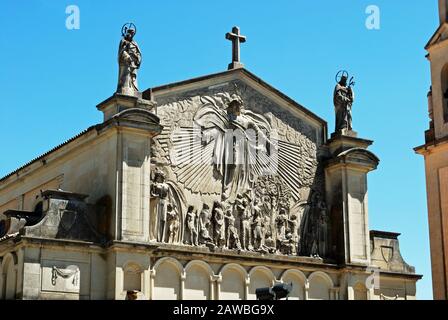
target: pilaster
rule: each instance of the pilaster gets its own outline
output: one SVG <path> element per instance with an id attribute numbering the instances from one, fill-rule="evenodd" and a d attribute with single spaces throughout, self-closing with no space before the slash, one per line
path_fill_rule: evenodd
<path id="1" fill-rule="evenodd" d="M 369 265 L 370 261 L 370 246 L 368 220 L 368 213 L 367 174 L 378 167 L 379 159 L 366 148 L 373 142 L 351 136 L 335 135 L 327 144 L 331 154 L 331 158 L 326 165 L 326 186 L 327 202 L 333 224 L 332 243 L 336 244 L 336 257 L 341 263 Z"/>

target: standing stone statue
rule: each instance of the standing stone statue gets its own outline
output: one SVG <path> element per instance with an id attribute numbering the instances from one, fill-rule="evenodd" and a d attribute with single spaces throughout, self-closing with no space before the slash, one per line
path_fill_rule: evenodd
<path id="1" fill-rule="evenodd" d="M 264 219 L 262 215 L 258 200 L 256 199 L 253 204 L 252 208 L 253 212 L 253 220 L 252 224 L 253 228 L 253 246 L 255 250 L 259 250 L 263 246 L 264 242 L 264 236 L 263 232 L 264 224 Z"/>
<path id="2" fill-rule="evenodd" d="M 246 250 L 252 250 L 252 232 L 251 228 L 252 218 L 251 210 L 247 199 L 243 199 L 239 205 L 236 208 L 241 220 L 241 244 L 243 249 Z"/>
<path id="3" fill-rule="evenodd" d="M 347 83 L 348 79 L 348 74 L 345 70 L 338 73 L 337 78 L 337 83 L 334 92 L 334 102 L 336 117 L 336 122 L 335 133 L 346 134 L 352 131 L 352 107 L 354 100 L 354 93 L 352 87 L 354 85 L 353 78 L 351 78 L 349 83 Z"/>
<path id="4" fill-rule="evenodd" d="M 168 226 L 167 243 L 174 243 L 177 241 L 179 229 L 179 219 L 178 214 L 174 211 L 172 206 L 170 205 L 172 204 L 168 204 L 167 209 L 167 218 Z"/>
<path id="5" fill-rule="evenodd" d="M 224 246 L 226 241 L 225 240 L 225 219 L 224 212 L 222 206 L 217 200 L 214 204 L 213 214 L 214 236 L 214 243 L 220 248 Z"/>
<path id="6" fill-rule="evenodd" d="M 165 239 L 166 229 L 167 211 L 169 192 L 169 185 L 165 181 L 166 178 L 164 172 L 158 170 L 155 172 L 154 181 L 151 187 L 151 201 L 153 201 L 155 209 L 152 211 L 151 220 L 151 237 L 159 242 L 163 242 Z"/>
<path id="7" fill-rule="evenodd" d="M 137 71 L 140 67 L 142 59 L 141 51 L 137 43 L 133 39 L 136 33 L 136 26 L 132 23 L 126 23 L 122 29 L 122 39 L 120 42 L 118 55 L 119 69 L 119 76 L 117 89 L 117 93 L 133 96 L 138 96 Z"/>
<path id="8" fill-rule="evenodd" d="M 211 236 L 209 231 L 211 223 L 211 215 L 209 206 L 207 204 L 203 204 L 203 207 L 200 213 L 199 220 L 199 240 L 200 244 L 205 245 L 203 244 L 208 245 L 213 244 L 213 240 Z"/>
<path id="9" fill-rule="evenodd" d="M 279 212 L 279 214 L 276 219 L 277 229 L 277 239 L 278 243 L 281 243 L 286 237 L 286 233 L 287 223 L 289 219 L 288 215 L 285 209 L 283 208 L 281 208 Z"/>
<path id="10" fill-rule="evenodd" d="M 226 245 L 228 249 L 234 249 L 241 250 L 241 246 L 240 242 L 237 228 L 235 226 L 235 220 L 236 220 L 232 213 L 232 211 L 229 207 L 226 211 L 225 217 L 226 221 L 227 229 Z"/>
<path id="11" fill-rule="evenodd" d="M 198 246 L 198 219 L 197 212 L 194 207 L 195 206 L 189 206 L 187 211 L 186 218 L 186 225 L 188 233 L 188 237 L 185 241 L 185 243 L 195 246 Z"/>
<path id="12" fill-rule="evenodd" d="M 322 258 L 327 256 L 327 247 L 329 239 L 328 238 L 328 221 L 327 208 L 325 203 L 320 201 L 319 205 L 319 209 L 320 213 L 318 224 L 319 223 L 318 235 L 319 247 L 319 254 Z"/>
<path id="13" fill-rule="evenodd" d="M 221 178 L 222 184 L 222 200 L 225 201 L 233 202 L 238 194 L 244 193 L 251 189 L 251 179 L 255 174 L 255 166 L 252 159 L 257 151 L 255 147 L 257 139 L 269 145 L 274 145 L 266 134 L 271 131 L 270 125 L 267 120 L 263 121 L 245 108 L 243 100 L 240 95 L 235 93 L 231 95 L 226 109 L 218 108 L 210 104 L 206 104 L 199 110 L 195 116 L 195 123 L 204 128 L 202 132 L 202 143 L 206 146 L 214 142 L 213 153 L 213 159 L 216 159 L 213 164 L 215 173 Z M 229 135 L 230 131 L 234 135 Z"/>

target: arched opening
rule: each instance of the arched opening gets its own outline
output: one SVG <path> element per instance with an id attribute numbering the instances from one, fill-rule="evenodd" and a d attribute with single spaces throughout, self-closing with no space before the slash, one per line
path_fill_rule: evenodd
<path id="1" fill-rule="evenodd" d="M 248 300 L 256 300 L 256 289 L 263 288 L 272 287 L 274 283 L 274 277 L 271 271 L 258 268 L 255 268 L 250 274 L 250 278 L 249 293 L 247 299 Z"/>
<path id="2" fill-rule="evenodd" d="M 442 72 L 441 78 L 442 94 L 442 101 L 443 111 L 444 123 L 448 122 L 448 64 L 443 67 Z"/>
<path id="3" fill-rule="evenodd" d="M 309 300 L 330 300 L 330 290 L 332 287 L 331 279 L 327 275 L 323 273 L 318 272 L 312 274 L 309 279 Z"/>
<path id="4" fill-rule="evenodd" d="M 191 300 L 209 300 L 211 295 L 210 288 L 210 280 L 212 275 L 208 267 L 198 263 L 194 263 L 186 267 L 186 275 L 184 293 L 184 299 Z"/>
<path id="5" fill-rule="evenodd" d="M 112 210 L 113 204 L 113 200 L 109 195 L 105 195 L 99 199 L 96 203 L 97 210 L 98 228 L 99 233 L 107 237 L 107 239 L 112 239 L 111 232 L 110 233 L 111 228 Z"/>
<path id="6" fill-rule="evenodd" d="M 176 260 L 172 259 L 162 261 L 158 266 L 155 267 L 156 274 L 154 283 L 153 300 L 180 300 L 180 289 L 181 285 L 180 281 L 181 273 L 181 268 Z"/>
<path id="7" fill-rule="evenodd" d="M 132 263 L 125 265 L 124 271 L 123 282 L 123 287 L 124 291 L 136 291 L 141 292 L 142 290 L 142 277 L 143 271 L 142 269 L 139 265 Z"/>
<path id="8" fill-rule="evenodd" d="M 4 288 L 4 293 L 3 295 L 5 300 L 13 300 L 15 299 L 16 291 L 16 270 L 14 260 L 12 256 L 11 256 L 4 258 L 6 259 L 3 264 L 3 270 L 4 278 L 3 276 Z"/>
<path id="9" fill-rule="evenodd" d="M 361 283 L 357 283 L 354 288 L 354 300 L 368 300 L 368 298 L 367 289 L 365 285 Z"/>
<path id="10" fill-rule="evenodd" d="M 220 300 L 243 300 L 245 295 L 245 273 L 239 268 L 231 266 L 227 266 L 229 267 L 224 267 L 221 273 L 222 277 L 222 281 L 220 295 Z"/>
<path id="11" fill-rule="evenodd" d="M 286 271 L 282 277 L 282 282 L 288 284 L 292 284 L 292 290 L 290 294 L 288 299 L 291 300 L 305 300 L 305 285 L 306 279 L 304 275 L 299 271 L 295 270 L 289 270 L 291 271 Z"/>

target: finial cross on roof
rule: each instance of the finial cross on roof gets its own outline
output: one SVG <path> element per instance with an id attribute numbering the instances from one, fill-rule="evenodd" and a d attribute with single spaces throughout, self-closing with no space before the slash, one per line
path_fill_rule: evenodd
<path id="1" fill-rule="evenodd" d="M 229 64 L 229 70 L 232 69 L 241 68 L 244 66 L 240 61 L 240 44 L 246 42 L 246 37 L 241 35 L 239 27 L 236 26 L 232 28 L 232 32 L 227 33 L 225 38 L 231 41 L 232 41 L 232 62 L 233 63 Z"/>

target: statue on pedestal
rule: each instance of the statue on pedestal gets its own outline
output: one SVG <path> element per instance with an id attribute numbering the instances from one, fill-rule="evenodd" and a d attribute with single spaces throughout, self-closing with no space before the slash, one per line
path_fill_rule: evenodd
<path id="1" fill-rule="evenodd" d="M 352 88 L 355 84 L 352 77 L 348 84 L 348 73 L 345 71 L 341 71 L 337 74 L 336 79 L 337 83 L 334 92 L 334 104 L 336 116 L 336 120 L 335 133 L 346 134 L 352 131 L 352 107 L 354 100 L 354 92 Z"/>
<path id="2" fill-rule="evenodd" d="M 117 93 L 133 96 L 137 96 L 139 91 L 137 81 L 137 71 L 140 67 L 142 59 L 141 51 L 138 45 L 134 40 L 134 37 L 137 31 L 135 25 L 132 23 L 127 23 L 122 28 L 122 39 L 120 42 L 118 55 L 119 69 L 119 76 L 117 89 Z"/>

